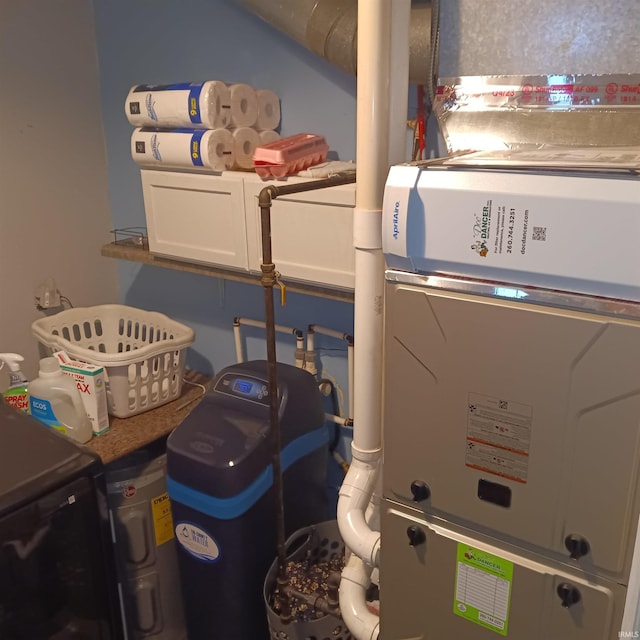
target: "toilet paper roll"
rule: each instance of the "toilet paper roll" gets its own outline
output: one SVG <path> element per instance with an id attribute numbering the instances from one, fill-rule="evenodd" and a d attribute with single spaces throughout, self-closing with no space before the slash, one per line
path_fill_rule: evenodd
<path id="1" fill-rule="evenodd" d="M 260 145 L 265 145 L 280 139 L 282 137 L 276 131 L 270 130 L 265 130 L 263 131 L 259 131 Z"/>
<path id="2" fill-rule="evenodd" d="M 228 129 L 220 128 L 212 130 L 188 129 L 161 130 L 146 128 L 136 128 L 131 137 L 131 154 L 133 159 L 139 166 L 155 168 L 206 169 L 214 171 L 230 170 L 235 164 L 235 143 L 233 135 Z"/>
<path id="3" fill-rule="evenodd" d="M 260 137 L 258 133 L 255 129 L 248 127 L 241 127 L 233 130 L 233 134 L 235 151 L 235 163 L 234 168 L 241 169 L 253 169 L 253 155 L 256 147 L 260 145 Z"/>
<path id="4" fill-rule="evenodd" d="M 258 115 L 255 128 L 261 130 L 275 129 L 279 126 L 281 117 L 280 102 L 278 97 L 273 91 L 266 89 L 258 89 L 256 93 L 258 101 Z"/>
<path id="5" fill-rule="evenodd" d="M 165 85 L 136 85 L 130 90 L 125 102 L 125 112 L 130 124 L 139 127 L 158 127 L 171 128 L 182 127 L 212 129 L 229 127 L 231 120 L 231 97 L 229 89 L 224 82 L 214 80 L 201 83 L 185 83 Z"/>
<path id="6" fill-rule="evenodd" d="M 238 83 L 228 85 L 230 96 L 231 126 L 235 128 L 255 126 L 258 117 L 259 109 L 257 94 L 254 88 L 246 84 Z"/>

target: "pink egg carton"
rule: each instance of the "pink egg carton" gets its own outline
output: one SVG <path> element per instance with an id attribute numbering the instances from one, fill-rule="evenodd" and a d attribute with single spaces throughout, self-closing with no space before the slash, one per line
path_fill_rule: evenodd
<path id="1" fill-rule="evenodd" d="M 325 162 L 329 148 L 324 137 L 319 135 L 302 133 L 279 139 L 270 143 L 256 147 L 253 157 L 253 162 L 256 173 L 263 179 L 272 178 L 279 178 L 297 173 L 311 166 Z"/>

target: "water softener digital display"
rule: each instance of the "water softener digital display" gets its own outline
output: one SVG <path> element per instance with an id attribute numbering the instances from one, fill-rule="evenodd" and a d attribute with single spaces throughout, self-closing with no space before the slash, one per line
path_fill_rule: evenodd
<path id="1" fill-rule="evenodd" d="M 244 400 L 249 400 L 263 404 L 268 405 L 268 396 L 267 381 L 262 379 L 245 376 L 240 376 L 232 374 L 225 374 L 215 383 L 214 392 L 221 393 Z"/>
<path id="2" fill-rule="evenodd" d="M 250 395 L 253 389 L 253 384 L 247 380 L 241 379 L 237 379 L 233 386 L 233 390 L 241 393 L 246 395 Z"/>

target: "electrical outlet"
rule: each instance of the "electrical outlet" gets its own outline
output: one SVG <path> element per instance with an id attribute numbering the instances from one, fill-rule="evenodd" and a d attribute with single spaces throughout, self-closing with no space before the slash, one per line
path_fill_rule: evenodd
<path id="1" fill-rule="evenodd" d="M 36 288 L 35 293 L 35 300 L 36 308 L 41 309 L 48 309 L 62 306 L 61 305 L 60 293 L 53 278 L 47 278 L 43 283 Z"/>

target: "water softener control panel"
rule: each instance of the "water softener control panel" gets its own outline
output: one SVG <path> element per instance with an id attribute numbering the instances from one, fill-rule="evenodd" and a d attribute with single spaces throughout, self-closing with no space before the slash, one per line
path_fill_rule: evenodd
<path id="1" fill-rule="evenodd" d="M 250 377 L 233 373 L 225 373 L 218 378 L 213 388 L 213 392 L 227 395 L 233 398 L 255 402 L 268 406 L 270 401 L 267 381 L 256 377 Z"/>
<path id="2" fill-rule="evenodd" d="M 168 476 L 174 480 L 209 491 L 215 486 L 218 499 L 232 496 L 263 473 L 271 457 L 269 376 L 267 361 L 251 361 L 232 365 L 224 369 L 216 376 L 208 393 L 170 436 L 167 445 L 170 455 L 168 461 Z M 325 444 L 328 439 L 321 396 L 315 378 L 307 371 L 279 362 L 276 367 L 278 403 L 278 416 L 283 450 L 296 452 L 296 458 L 307 445 L 313 449 Z"/>

